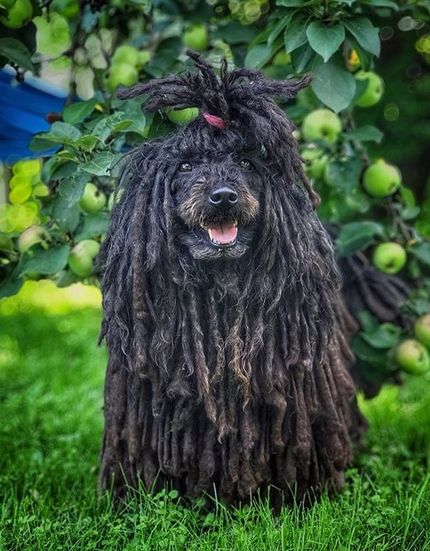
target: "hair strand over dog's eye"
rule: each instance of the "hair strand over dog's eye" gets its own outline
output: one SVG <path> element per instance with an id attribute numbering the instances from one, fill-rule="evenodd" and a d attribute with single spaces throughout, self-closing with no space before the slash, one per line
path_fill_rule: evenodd
<path id="1" fill-rule="evenodd" d="M 193 167 L 192 167 L 191 163 L 187 162 L 184 162 L 180 164 L 178 169 L 180 173 L 181 172 L 189 172 L 191 171 Z"/>
<path id="2" fill-rule="evenodd" d="M 254 167 L 252 163 L 247 159 L 241 159 L 239 163 L 241 169 L 246 170 L 252 170 Z"/>

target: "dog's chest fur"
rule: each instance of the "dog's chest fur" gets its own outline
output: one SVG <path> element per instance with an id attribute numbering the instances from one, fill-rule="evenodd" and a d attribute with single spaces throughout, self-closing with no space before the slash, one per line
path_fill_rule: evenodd
<path id="1" fill-rule="evenodd" d="M 147 488 L 168 482 L 187 495 L 197 495 L 209 490 L 228 502 L 246 499 L 259 488 L 265 493 L 271 484 L 286 493 L 292 486 L 299 496 L 309 488 L 341 487 L 343 479 L 343 471 L 352 457 L 351 446 L 359 414 L 355 404 L 354 390 L 347 368 L 351 358 L 348 346 L 337 325 L 346 323 L 339 303 L 339 320 L 332 319 L 331 338 L 317 347 L 318 336 L 311 334 L 299 304 L 305 297 L 294 297 L 292 289 L 280 292 L 277 304 L 262 308 L 263 289 L 247 288 L 246 273 L 220 273 L 194 289 L 160 295 L 159 312 L 146 327 L 141 336 L 144 346 L 133 370 L 128 370 L 111 356 L 106 385 L 106 429 L 102 459 L 102 479 L 109 480 L 114 476 L 116 483 L 123 488 L 121 468 L 127 473 L 127 482 L 133 486 L 141 479 Z M 162 290 L 157 281 L 147 290 L 155 298 Z M 177 335 L 173 342 L 163 341 L 163 333 Z M 164 303 L 172 305 L 170 309 L 160 308 Z"/>

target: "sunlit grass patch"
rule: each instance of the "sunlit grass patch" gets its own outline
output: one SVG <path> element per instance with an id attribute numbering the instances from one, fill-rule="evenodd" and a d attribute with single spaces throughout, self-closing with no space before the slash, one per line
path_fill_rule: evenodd
<path id="1" fill-rule="evenodd" d="M 101 295 L 100 290 L 96 287 L 77 283 L 68 287 L 62 288 L 58 288 L 53 281 L 47 280 L 41 280 L 39 281 L 27 281 L 23 286 L 17 295 L 0 300 L 0 315 L 11 315 L 17 312 L 29 312 L 35 310 L 45 313 L 56 314 L 66 313 L 88 307 L 100 308 L 101 304 Z"/>

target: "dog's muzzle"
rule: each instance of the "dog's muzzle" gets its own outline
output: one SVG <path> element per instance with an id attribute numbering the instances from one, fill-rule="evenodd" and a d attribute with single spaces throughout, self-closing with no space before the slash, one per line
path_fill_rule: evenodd
<path id="1" fill-rule="evenodd" d="M 236 220 L 228 217 L 228 212 L 238 203 L 238 194 L 229 187 L 225 186 L 214 190 L 210 193 L 208 200 L 209 204 L 225 216 L 227 217 L 220 221 L 203 225 L 202 228 L 208 232 L 209 239 L 214 245 L 223 247 L 228 246 L 232 246 L 236 241 L 238 233 L 238 224 Z"/>

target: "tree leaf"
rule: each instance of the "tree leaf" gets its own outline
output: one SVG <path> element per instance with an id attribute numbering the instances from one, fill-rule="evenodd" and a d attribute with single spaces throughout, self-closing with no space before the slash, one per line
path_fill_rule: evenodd
<path id="1" fill-rule="evenodd" d="M 130 120 L 134 122 L 127 128 L 127 132 L 135 132 L 141 135 L 145 136 L 148 129 L 150 122 L 151 118 L 151 114 L 145 115 L 142 110 L 142 98 L 135 98 L 137 99 L 125 100 L 127 101 L 122 100 L 121 106 L 121 110 L 123 119 L 122 122 Z M 118 124 L 114 124 L 112 128 L 117 129 Z"/>
<path id="2" fill-rule="evenodd" d="M 410 252 L 423 263 L 430 266 L 430 242 L 426 241 L 422 242 L 416 244 L 408 249 L 409 253 Z"/>
<path id="3" fill-rule="evenodd" d="M 307 44 L 305 44 L 292 52 L 291 57 L 291 61 L 295 72 L 300 73 L 306 70 L 316 55 L 312 48 Z"/>
<path id="4" fill-rule="evenodd" d="M 416 201 L 414 193 L 412 190 L 403 185 L 401 185 L 399 189 L 400 195 L 402 200 L 408 208 L 409 207 L 415 207 L 416 205 Z"/>
<path id="5" fill-rule="evenodd" d="M 379 349 L 375 348 L 370 345 L 362 338 L 361 332 L 359 335 L 355 335 L 352 339 L 352 346 L 354 354 L 359 358 L 369 364 L 374 365 L 379 365 L 385 367 L 387 363 L 386 351 Z"/>
<path id="6" fill-rule="evenodd" d="M 96 136 L 103 142 L 115 132 L 124 131 L 122 130 L 134 131 L 141 134 L 144 132 L 145 126 L 145 117 L 139 107 L 135 106 L 136 100 L 128 100 L 126 110 L 117 111 L 112 115 L 99 119 L 92 129 L 91 136 Z M 128 105 L 131 102 L 131 106 Z"/>
<path id="7" fill-rule="evenodd" d="M 83 224 L 79 227 L 77 232 L 75 236 L 75 241 L 80 241 L 86 239 L 92 239 L 98 237 L 102 235 L 107 231 L 109 224 L 109 214 L 105 212 L 100 212 L 96 214 L 89 214 L 84 217 Z"/>
<path id="8" fill-rule="evenodd" d="M 309 1 L 303 0 L 277 0 L 275 4 L 279 6 L 290 7 L 300 7 L 302 8 L 307 6 L 305 5 L 312 3 L 312 0 L 307 0 Z"/>
<path id="9" fill-rule="evenodd" d="M 65 245 L 54 247 L 46 250 L 42 249 L 35 250 L 32 255 L 23 257 L 22 263 L 20 269 L 20 276 L 21 276 L 29 272 L 34 272 L 45 275 L 58 272 L 66 266 L 69 252 L 69 247 Z"/>
<path id="10" fill-rule="evenodd" d="M 327 184 L 336 188 L 340 191 L 347 193 L 351 193 L 354 189 L 358 187 L 362 168 L 362 162 L 357 158 L 350 158 L 346 160 L 337 160 L 329 164 L 325 172 L 325 177 Z"/>
<path id="11" fill-rule="evenodd" d="M 347 29 L 354 37 L 363 49 L 371 53 L 376 56 L 379 56 L 380 52 L 380 41 L 378 29 L 374 26 L 368 18 L 364 17 L 357 17 L 352 19 L 345 19 L 343 23 Z"/>
<path id="12" fill-rule="evenodd" d="M 80 137 L 76 142 L 76 146 L 85 151 L 90 152 L 94 149 L 96 145 L 103 145 L 102 139 L 101 141 L 97 136 L 91 135 L 87 135 Z"/>
<path id="13" fill-rule="evenodd" d="M 349 106 L 354 97 L 356 84 L 355 79 L 349 72 L 336 64 L 331 60 L 325 64 L 320 58 L 316 58 L 313 67 L 314 78 L 311 85 L 312 89 L 320 100 L 326 105 L 337 112 Z"/>
<path id="14" fill-rule="evenodd" d="M 306 33 L 309 43 L 314 51 L 322 57 L 325 63 L 336 52 L 343 42 L 345 38 L 345 30 L 342 24 L 328 25 L 324 25 L 319 21 L 313 21 L 307 28 Z"/>
<path id="15" fill-rule="evenodd" d="M 245 67 L 255 69 L 259 69 L 263 67 L 272 56 L 272 51 L 270 47 L 265 44 L 258 44 L 250 48 L 247 54 L 244 61 Z"/>
<path id="16" fill-rule="evenodd" d="M 92 159 L 92 160 L 82 165 L 81 164 L 81 169 L 88 173 L 93 174 L 97 176 L 104 176 L 109 175 L 111 165 L 115 157 L 115 155 L 109 151 L 101 151 L 103 152 L 96 153 Z"/>
<path id="17" fill-rule="evenodd" d="M 37 134 L 33 139 L 31 144 L 33 149 L 43 149 L 43 143 L 45 143 L 45 147 L 47 147 L 51 144 L 59 144 L 75 146 L 75 142 L 81 136 L 81 132 L 75 127 L 69 124 L 62 122 L 55 122 L 52 126 L 49 132 Z"/>
<path id="18" fill-rule="evenodd" d="M 2 281 L 0 285 L 0 299 L 2 299 L 13 295 L 17 293 L 23 284 L 24 280 L 16 277 L 16 274 L 12 273 L 9 278 Z M 16 270 L 13 271 L 16 272 Z"/>
<path id="19" fill-rule="evenodd" d="M 12 38 L 0 38 L 0 56 L 4 56 L 6 58 L 10 61 L 21 67 L 30 71 L 34 71 L 35 68 L 31 60 L 31 54 L 27 47 L 19 40 Z"/>
<path id="20" fill-rule="evenodd" d="M 281 18 L 273 28 L 273 29 L 270 34 L 267 41 L 268 46 L 272 47 L 271 46 L 291 20 L 293 13 L 293 12 Z"/>
<path id="21" fill-rule="evenodd" d="M 367 310 L 363 310 L 355 314 L 363 331 L 368 333 L 373 331 L 377 329 L 379 325 L 379 321 Z"/>
<path id="22" fill-rule="evenodd" d="M 383 133 L 377 128 L 371 125 L 366 125 L 356 129 L 349 132 L 344 137 L 349 140 L 358 140 L 363 142 L 368 141 L 372 141 L 378 143 L 380 143 L 383 137 Z"/>
<path id="23" fill-rule="evenodd" d="M 398 11 L 399 10 L 399 6 L 392 0 L 363 0 L 363 3 L 376 7 L 385 7 L 393 9 L 394 11 Z"/>
<path id="24" fill-rule="evenodd" d="M 285 50 L 289 53 L 293 51 L 306 43 L 307 41 L 306 31 L 308 18 L 307 18 L 299 13 L 295 14 L 287 26 L 284 33 L 284 40 Z"/>
<path id="25" fill-rule="evenodd" d="M 376 328 L 369 332 L 361 332 L 361 336 L 368 344 L 374 348 L 379 349 L 389 349 L 395 346 L 399 339 L 401 332 L 400 327 L 390 323 L 383 323 Z"/>
<path id="26" fill-rule="evenodd" d="M 384 236 L 384 229 L 381 224 L 371 221 L 363 221 L 361 222 L 353 222 L 346 224 L 342 227 L 336 240 L 336 251 L 339 256 L 348 256 L 357 250 L 361 250 L 366 248 L 374 242 L 374 236 Z"/>
<path id="27" fill-rule="evenodd" d="M 58 143 L 73 144 L 81 136 L 81 132 L 75 127 L 69 124 L 60 121 L 53 124 L 48 134 L 49 138 Z"/>
<path id="28" fill-rule="evenodd" d="M 419 206 L 415 206 L 413 207 L 406 207 L 401 209 L 400 211 L 401 217 L 405 220 L 411 220 L 417 217 L 419 214 L 421 210 Z"/>
<path id="29" fill-rule="evenodd" d="M 420 297 L 415 297 L 414 298 L 410 300 L 411 306 L 416 315 L 419 316 L 426 314 L 430 311 L 430 299 L 426 297 Z"/>
<path id="30" fill-rule="evenodd" d="M 229 21 L 225 26 L 219 26 L 215 33 L 215 37 L 222 39 L 230 45 L 245 44 L 250 44 L 253 40 L 255 38 L 256 32 L 255 28 L 241 25 L 238 21 Z"/>
<path id="31" fill-rule="evenodd" d="M 89 99 L 91 100 L 77 102 L 70 105 L 65 108 L 63 114 L 63 118 L 64 122 L 74 125 L 79 123 L 83 121 L 93 112 L 95 107 L 97 104 L 97 99 Z"/>
<path id="32" fill-rule="evenodd" d="M 66 232 L 74 232 L 79 223 L 80 216 L 81 212 L 77 204 L 78 203 L 71 204 L 68 197 L 59 193 L 56 195 L 54 200 L 51 205 L 51 216 L 62 230 Z"/>
<path id="33" fill-rule="evenodd" d="M 78 169 L 78 163 L 71 161 L 67 161 L 58 165 L 56 169 L 52 172 L 51 177 L 52 180 L 60 180 L 72 176 Z"/>
<path id="34" fill-rule="evenodd" d="M 130 129 L 133 125 L 134 121 L 130 119 L 125 119 L 115 124 L 112 128 L 112 134 L 116 133 L 120 133 Z"/>
<path id="35" fill-rule="evenodd" d="M 65 198 L 69 206 L 72 206 L 78 202 L 82 196 L 85 186 L 88 182 L 89 178 L 87 174 L 82 172 L 79 172 L 71 177 L 64 179 L 60 184 L 58 190 L 60 195 Z"/>

